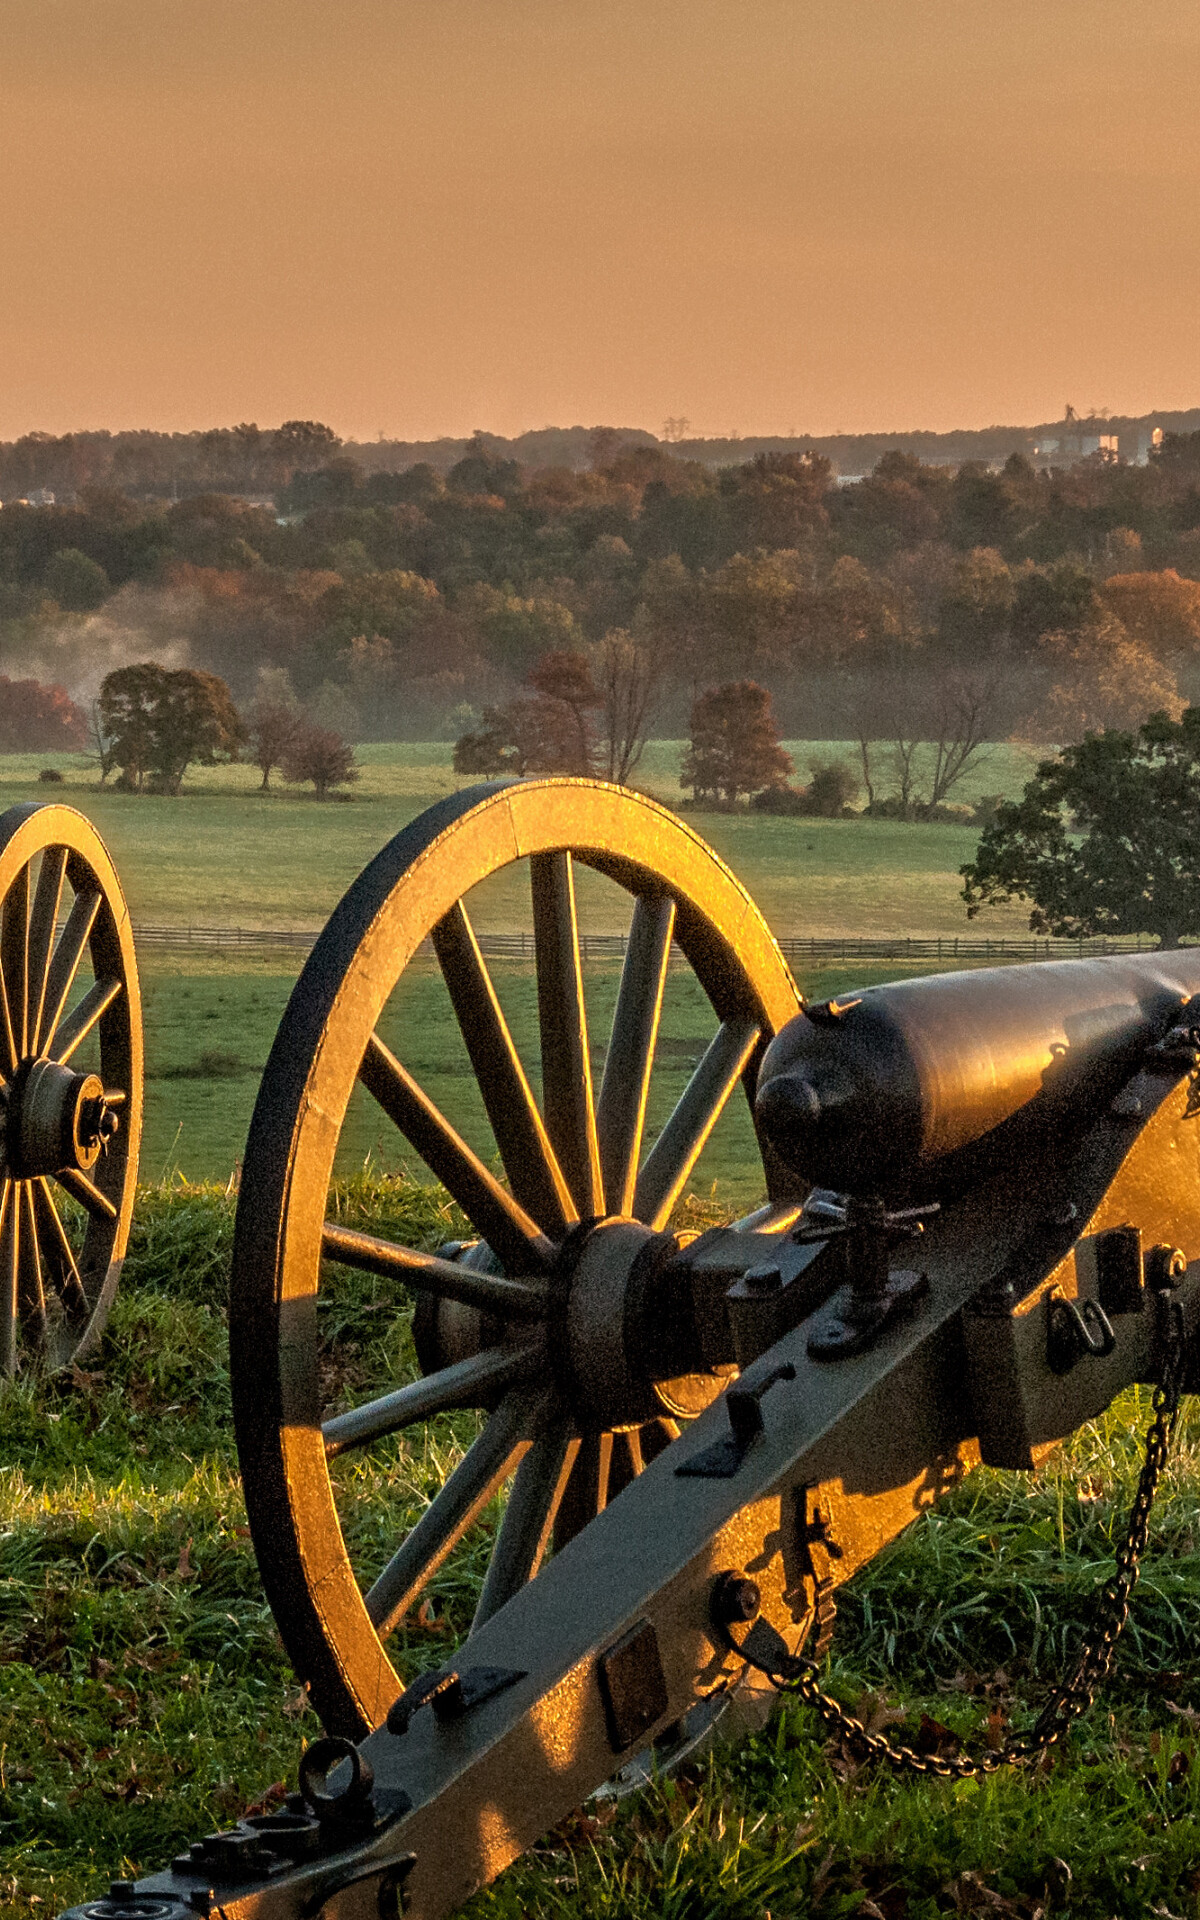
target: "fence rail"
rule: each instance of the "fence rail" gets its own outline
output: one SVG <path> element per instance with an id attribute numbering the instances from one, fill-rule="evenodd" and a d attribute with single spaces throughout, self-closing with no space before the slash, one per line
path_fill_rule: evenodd
<path id="1" fill-rule="evenodd" d="M 968 936 L 846 935 L 824 936 L 779 936 L 779 945 L 788 961 L 812 960 L 885 959 L 902 961 L 991 959 L 1042 960 L 1111 955 L 1152 950 L 1156 944 L 1149 936 L 1099 937 L 1077 940 L 1008 937 L 985 939 Z M 138 946 L 186 949 L 292 949 L 308 953 L 319 935 L 313 930 L 197 926 L 144 926 L 134 930 Z M 533 932 L 479 933 L 481 951 L 495 958 L 534 959 Z M 580 936 L 581 955 L 586 959 L 620 959 L 626 951 L 626 935 L 585 933 Z"/>

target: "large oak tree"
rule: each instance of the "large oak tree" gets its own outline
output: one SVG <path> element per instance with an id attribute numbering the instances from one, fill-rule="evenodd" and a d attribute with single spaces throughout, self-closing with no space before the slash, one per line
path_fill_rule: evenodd
<path id="1" fill-rule="evenodd" d="M 1200 932 L 1200 708 L 1191 707 L 1177 721 L 1162 713 L 1152 715 L 1134 734 L 1115 730 L 1091 734 L 1040 765 L 1019 801 L 1001 804 L 981 837 L 974 861 L 961 869 L 969 918 L 987 906 L 1021 898 L 1031 902 L 1029 925 L 1033 932 L 1075 938 L 1092 935 L 1150 933 L 1167 949 Z"/>

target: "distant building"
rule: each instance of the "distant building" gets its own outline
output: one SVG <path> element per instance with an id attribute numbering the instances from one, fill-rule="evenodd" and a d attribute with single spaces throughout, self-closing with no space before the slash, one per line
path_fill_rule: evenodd
<path id="1" fill-rule="evenodd" d="M 1034 449 L 1034 460 L 1046 466 L 1069 466 L 1088 459 L 1101 464 L 1147 464 L 1151 450 L 1161 444 L 1163 437 L 1161 428 L 1149 428 L 1144 423 L 1120 433 L 1114 431 L 1101 417 L 1091 416 L 1081 421 L 1069 406 L 1063 421 L 1053 434 L 1041 438 Z"/>
<path id="2" fill-rule="evenodd" d="M 17 503 L 37 508 L 50 507 L 56 505 L 56 496 L 53 490 L 45 488 L 37 488 L 31 490 Z"/>

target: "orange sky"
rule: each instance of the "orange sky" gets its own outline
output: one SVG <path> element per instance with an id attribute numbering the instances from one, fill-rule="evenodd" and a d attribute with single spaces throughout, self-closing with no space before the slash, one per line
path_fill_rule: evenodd
<path id="1" fill-rule="evenodd" d="M 417 436 L 580 422 L 650 425 L 684 414 L 701 433 L 821 431 L 1039 421 L 1073 404 L 1125 412 L 1200 404 L 1200 6 L 1184 0 L 0 0 L 0 435 L 91 426 L 174 427 L 318 416 L 349 436 Z"/>

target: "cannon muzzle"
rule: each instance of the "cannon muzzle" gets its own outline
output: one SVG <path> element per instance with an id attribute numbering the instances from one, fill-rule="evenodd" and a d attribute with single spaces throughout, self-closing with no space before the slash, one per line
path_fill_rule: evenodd
<path id="1" fill-rule="evenodd" d="M 849 1193 L 935 1193 L 951 1189 L 1082 1126 L 1126 1081 L 1143 1053 L 1180 1021 L 1182 1008 L 1200 991 L 1200 947 L 1142 956 L 1040 963 L 926 977 L 863 990 L 809 1009 L 785 1025 L 768 1049 L 760 1076 L 756 1110 L 762 1132 L 790 1166 L 817 1185 Z"/>

